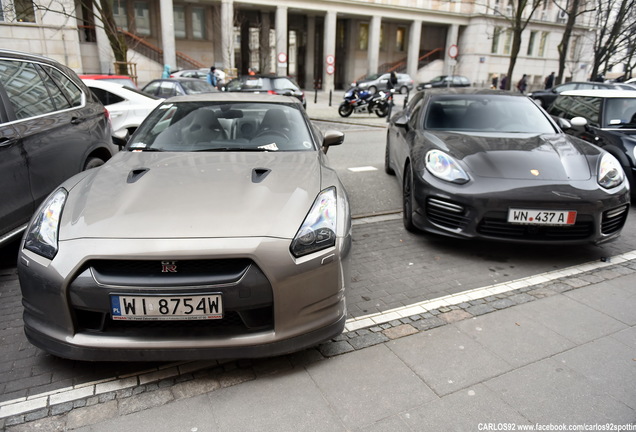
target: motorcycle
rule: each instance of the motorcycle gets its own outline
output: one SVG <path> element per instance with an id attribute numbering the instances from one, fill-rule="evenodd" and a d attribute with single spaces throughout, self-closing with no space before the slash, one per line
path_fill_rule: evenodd
<path id="1" fill-rule="evenodd" d="M 368 91 L 362 90 L 356 87 L 352 87 L 344 94 L 344 101 L 339 105 L 338 112 L 341 117 L 347 117 L 354 113 L 374 113 L 379 117 L 385 117 L 389 114 L 390 108 L 389 95 L 383 91 L 379 91 L 373 94 L 369 93 Z"/>

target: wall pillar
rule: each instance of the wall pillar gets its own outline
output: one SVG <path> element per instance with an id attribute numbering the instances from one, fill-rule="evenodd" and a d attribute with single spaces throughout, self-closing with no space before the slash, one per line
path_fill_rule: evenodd
<path id="1" fill-rule="evenodd" d="M 174 29 L 174 21 L 173 4 L 172 0 L 160 0 L 160 11 L 161 33 L 161 37 L 163 53 L 163 59 L 164 65 L 169 65 L 171 71 L 178 69 L 176 57 L 176 47 Z"/>
<path id="2" fill-rule="evenodd" d="M 452 68 L 455 64 L 456 60 L 450 58 L 448 54 L 448 50 L 451 45 L 457 45 L 458 41 L 459 25 L 453 23 L 448 30 L 445 49 L 444 56 L 444 74 L 451 74 Z"/>
<path id="3" fill-rule="evenodd" d="M 277 55 L 276 64 L 277 64 L 276 71 L 277 75 L 288 75 L 288 64 L 289 60 L 288 55 L 288 31 L 287 16 L 288 8 L 285 6 L 277 6 L 276 10 L 275 19 L 276 43 L 276 57 Z M 281 62 L 279 57 L 284 56 L 284 62 Z"/>
<path id="4" fill-rule="evenodd" d="M 417 75 L 419 68 L 419 59 L 421 35 L 422 24 L 422 20 L 414 20 L 411 24 L 409 35 L 409 39 L 407 55 L 407 74 L 411 76 L 417 82 Z"/>
<path id="5" fill-rule="evenodd" d="M 368 51 L 368 75 L 378 73 L 379 61 L 380 42 L 381 24 L 381 17 L 377 15 L 371 16 L 371 21 L 369 30 Z"/>
<path id="6" fill-rule="evenodd" d="M 314 72 L 315 64 L 314 59 L 316 47 L 316 40 L 315 36 L 316 32 L 316 17 L 311 15 L 307 17 L 307 37 L 305 53 L 305 89 L 314 89 L 314 80 L 318 78 L 314 76 Z"/>
<path id="7" fill-rule="evenodd" d="M 221 7 L 221 45 L 223 69 L 230 72 L 235 67 L 234 54 L 234 17 L 233 0 L 222 0 Z"/>
<path id="8" fill-rule="evenodd" d="M 328 66 L 326 58 L 328 56 L 334 56 L 335 60 L 336 44 L 336 34 L 337 14 L 335 10 L 329 10 L 326 15 L 324 25 L 324 55 L 322 60 L 323 66 L 323 89 L 326 91 L 333 91 L 335 88 L 335 72 L 331 74 L 327 74 L 327 68 Z M 335 68 L 335 61 L 334 66 Z"/>

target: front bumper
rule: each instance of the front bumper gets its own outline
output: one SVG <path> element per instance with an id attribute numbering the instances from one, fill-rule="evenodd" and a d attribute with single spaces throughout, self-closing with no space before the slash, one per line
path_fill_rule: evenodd
<path id="1" fill-rule="evenodd" d="M 349 236 L 337 240 L 335 247 L 297 259 L 289 254 L 289 240 L 266 238 L 230 239 L 76 240 L 60 242 L 58 255 L 51 261 L 23 249 L 19 254 L 18 270 L 23 297 L 25 334 L 34 345 L 60 357 L 96 361 L 164 361 L 272 356 L 297 351 L 317 344 L 342 332 L 346 318 L 344 289 L 348 277 L 348 265 L 351 240 Z M 219 293 L 223 299 L 224 318 L 217 320 L 173 321 L 113 321 L 110 312 L 110 294 L 143 295 L 187 295 L 210 292 Z M 197 263 L 199 269 L 215 262 L 224 262 L 212 271 L 201 271 L 165 278 L 159 273 L 162 261 L 176 262 L 187 273 L 185 263 Z M 147 272 L 156 265 L 156 275 Z"/>
<path id="2" fill-rule="evenodd" d="M 611 192 L 602 189 L 591 180 L 582 182 L 554 182 L 546 181 L 540 184 L 536 181 L 487 179 L 481 178 L 479 184 L 455 185 L 440 181 L 426 171 L 424 179 L 414 174 L 414 208 L 413 223 L 421 230 L 458 238 L 475 238 L 508 242 L 536 244 L 598 244 L 617 239 L 624 225 L 630 208 L 629 188 L 624 185 Z M 550 226 L 514 224 L 507 222 L 509 208 L 547 210 L 565 210 L 577 212 L 576 224 L 570 226 Z"/>

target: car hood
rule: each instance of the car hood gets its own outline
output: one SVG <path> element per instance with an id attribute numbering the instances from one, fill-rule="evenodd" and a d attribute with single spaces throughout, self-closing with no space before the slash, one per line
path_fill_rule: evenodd
<path id="1" fill-rule="evenodd" d="M 534 134 L 504 134 L 474 133 L 470 135 L 465 133 L 432 133 L 432 140 L 438 143 L 438 147 L 462 162 L 471 174 L 476 176 L 509 179 L 533 179 L 560 181 L 577 180 L 588 180 L 591 176 L 589 157 L 600 154 L 600 150 L 584 142 L 563 134 L 538 135 Z"/>
<path id="2" fill-rule="evenodd" d="M 242 237 L 265 236 L 293 239 L 321 188 L 321 164 L 317 152 L 303 152 L 275 152 L 174 153 L 122 152 L 84 178 L 71 190 L 63 212 L 60 240 L 80 238 L 157 238 Z"/>

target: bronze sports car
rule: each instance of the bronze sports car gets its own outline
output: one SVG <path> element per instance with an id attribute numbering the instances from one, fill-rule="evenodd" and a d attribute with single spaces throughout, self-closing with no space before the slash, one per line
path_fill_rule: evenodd
<path id="1" fill-rule="evenodd" d="M 348 279 L 348 263 L 351 240 L 351 221 L 346 193 L 334 170 L 328 168 L 327 147 L 343 143 L 343 134 L 333 131 L 322 134 L 312 126 L 300 103 L 291 97 L 232 93 L 213 93 L 167 99 L 148 116 L 120 153 L 107 164 L 68 179 L 47 198 L 27 228 L 19 254 L 18 270 L 23 297 L 25 334 L 33 344 L 57 356 L 85 360 L 167 360 L 271 356 L 300 350 L 335 336 L 343 330 L 346 317 L 344 290 Z"/>
<path id="2" fill-rule="evenodd" d="M 620 164 L 612 155 L 597 147 L 564 133 L 545 112 L 527 97 L 499 91 L 464 89 L 442 91 L 427 91 L 416 93 L 404 110 L 392 117 L 387 137 L 385 170 L 390 174 L 396 174 L 403 191 L 403 218 L 406 229 L 412 231 L 420 230 L 460 238 L 474 238 L 531 243 L 602 243 L 619 237 L 630 207 L 629 187 Z"/>

